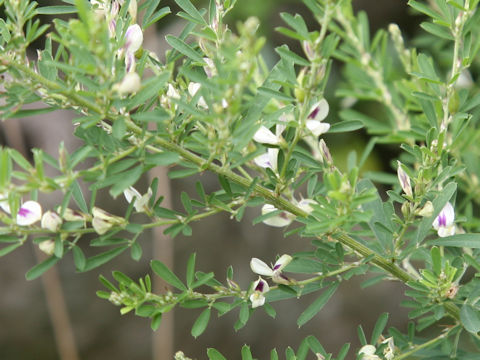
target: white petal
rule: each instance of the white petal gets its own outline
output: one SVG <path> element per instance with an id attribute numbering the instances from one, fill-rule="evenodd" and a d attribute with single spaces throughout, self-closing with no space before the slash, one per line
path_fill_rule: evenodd
<path id="1" fill-rule="evenodd" d="M 141 194 L 133 187 L 131 186 L 123 191 L 124 195 L 128 203 L 132 203 L 131 202 L 135 197 L 135 199 L 139 199 L 141 198 Z"/>
<path id="2" fill-rule="evenodd" d="M 135 53 L 141 46 L 143 42 L 143 33 L 141 27 L 137 24 L 133 24 L 135 25 L 130 25 L 127 29 L 125 36 L 126 39 L 124 47 L 126 52 Z"/>
<path id="3" fill-rule="evenodd" d="M 274 266 L 274 270 L 279 271 L 280 271 L 284 268 L 292 261 L 292 257 L 290 255 L 286 254 L 284 254 L 277 260 Z"/>
<path id="4" fill-rule="evenodd" d="M 197 93 L 201 86 L 201 84 L 194 82 L 190 82 L 188 86 L 188 91 L 192 97 Z"/>
<path id="5" fill-rule="evenodd" d="M 447 227 L 440 227 L 437 232 L 440 238 L 441 237 L 445 237 L 454 235 L 456 230 L 455 225 L 451 225 Z"/>
<path id="6" fill-rule="evenodd" d="M 57 213 L 50 211 L 48 211 L 43 214 L 41 221 L 41 227 L 45 229 L 47 229 L 53 232 L 57 232 L 60 227 L 62 223 L 62 219 L 60 217 Z"/>
<path id="7" fill-rule="evenodd" d="M 329 110 L 329 106 L 328 102 L 324 99 L 321 100 L 313 105 L 310 111 L 308 118 L 313 120 L 320 121 L 321 121 L 327 117 Z"/>
<path id="8" fill-rule="evenodd" d="M 276 172 L 277 168 L 277 161 L 278 157 L 279 149 L 273 148 L 269 148 L 266 153 L 263 154 L 254 158 L 254 162 L 259 166 L 263 168 L 269 168 Z"/>
<path id="9" fill-rule="evenodd" d="M 376 350 L 375 346 L 371 345 L 365 345 L 359 350 L 359 354 L 372 355 L 374 355 L 376 351 Z"/>
<path id="10" fill-rule="evenodd" d="M 283 227 L 288 225 L 292 222 L 295 217 L 295 216 L 289 213 L 285 212 L 281 212 L 281 213 L 275 216 L 273 216 L 262 221 L 266 224 L 275 227 Z M 265 204 L 262 208 L 262 214 L 264 214 L 278 210 L 272 205 L 270 204 Z"/>
<path id="11" fill-rule="evenodd" d="M 8 200 L 8 196 L 0 194 L 0 208 L 5 212 L 10 215 L 11 211 Z"/>
<path id="12" fill-rule="evenodd" d="M 104 234 L 105 233 L 113 226 L 113 224 L 98 217 L 94 217 L 92 221 L 92 225 L 95 231 L 100 235 Z"/>
<path id="13" fill-rule="evenodd" d="M 270 168 L 272 169 L 273 167 L 270 161 L 270 158 L 268 153 L 264 153 L 264 154 L 258 156 L 254 158 L 254 160 L 255 164 L 263 168 Z M 1 203 L 0 205 L 1 207 Z"/>
<path id="14" fill-rule="evenodd" d="M 441 227 L 448 227 L 454 223 L 455 217 L 454 209 L 450 202 L 447 202 L 446 204 L 439 214 L 435 219 L 432 225 L 433 226 L 435 230 L 437 230 Z"/>
<path id="15" fill-rule="evenodd" d="M 139 75 L 135 72 L 127 72 L 127 73 L 124 77 L 121 82 L 114 85 L 114 90 L 118 91 L 121 94 L 127 94 L 134 93 L 140 90 L 141 84 L 141 80 Z"/>
<path id="16" fill-rule="evenodd" d="M 55 243 L 51 240 L 45 240 L 47 241 L 42 241 L 42 242 L 38 244 L 40 250 L 45 253 L 45 254 L 50 256 L 53 255 L 55 247 Z"/>
<path id="17" fill-rule="evenodd" d="M 42 216 L 42 210 L 40 204 L 34 201 L 26 201 L 20 208 L 17 214 L 16 221 L 18 225 L 23 226 L 27 226 L 32 224 L 40 220 Z"/>
<path id="18" fill-rule="evenodd" d="M 266 144 L 277 145 L 280 143 L 279 137 L 278 137 L 271 131 L 269 129 L 262 125 L 257 131 L 254 136 L 253 139 L 257 142 Z"/>
<path id="19" fill-rule="evenodd" d="M 298 203 L 298 207 L 304 211 L 308 213 L 311 213 L 313 210 L 312 204 L 316 204 L 316 201 L 315 201 L 311 199 L 303 199 L 299 202 Z"/>
<path id="20" fill-rule="evenodd" d="M 166 93 L 167 97 L 176 99 L 180 99 L 180 95 L 178 91 L 174 88 L 172 84 L 168 84 L 168 88 Z"/>
<path id="21" fill-rule="evenodd" d="M 265 297 L 262 293 L 256 292 L 255 292 L 250 295 L 250 300 L 252 304 L 252 308 L 263 306 L 265 302 Z"/>
<path id="22" fill-rule="evenodd" d="M 254 273 L 265 276 L 273 276 L 273 271 L 266 263 L 261 260 L 257 258 L 252 258 L 250 264 L 251 269 Z M 257 282 L 254 287 L 258 284 Z"/>
<path id="23" fill-rule="evenodd" d="M 306 123 L 306 127 L 312 132 L 314 136 L 319 136 L 327 132 L 330 128 L 330 124 L 314 120 L 307 120 Z"/>

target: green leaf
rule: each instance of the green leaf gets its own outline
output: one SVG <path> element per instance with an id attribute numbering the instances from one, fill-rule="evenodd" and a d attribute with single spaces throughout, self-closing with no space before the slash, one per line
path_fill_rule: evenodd
<path id="1" fill-rule="evenodd" d="M 201 55 L 194 49 L 189 45 L 179 38 L 176 37 L 171 35 L 167 35 L 166 38 L 167 43 L 182 54 L 186 56 L 195 62 L 199 63 L 201 65 L 206 65 Z"/>
<path id="2" fill-rule="evenodd" d="M 151 111 L 146 112 L 142 112 L 136 113 L 131 115 L 132 119 L 136 121 L 144 122 L 161 123 L 170 118 L 170 114 L 165 110 L 162 108 L 158 108 Z"/>
<path id="3" fill-rule="evenodd" d="M 250 349 L 250 347 L 246 345 L 243 345 L 241 352 L 242 360 L 253 360 L 252 355 Z"/>
<path id="4" fill-rule="evenodd" d="M 303 66 L 310 66 L 310 62 L 302 57 L 291 51 L 289 49 L 287 45 L 282 45 L 282 46 L 275 48 L 275 51 L 282 57 L 293 62 L 294 63 Z"/>
<path id="5" fill-rule="evenodd" d="M 384 313 L 382 314 L 381 314 L 377 321 L 373 330 L 371 339 L 370 344 L 376 344 L 383 332 L 387 323 L 389 314 L 388 313 Z"/>
<path id="6" fill-rule="evenodd" d="M 122 246 L 104 252 L 87 259 L 85 263 L 85 265 L 82 271 L 88 271 L 100 266 L 110 261 L 119 255 L 129 247 L 127 246 Z"/>
<path id="7" fill-rule="evenodd" d="M 160 327 L 162 317 L 162 313 L 158 313 L 154 315 L 151 322 L 151 328 L 154 332 L 155 331 Z"/>
<path id="8" fill-rule="evenodd" d="M 143 104 L 153 97 L 158 96 L 160 90 L 164 87 L 166 82 L 170 76 L 170 72 L 164 72 L 159 75 L 153 77 L 142 83 L 142 87 L 140 91 L 130 100 L 128 104 L 128 108 L 131 109 Z"/>
<path id="9" fill-rule="evenodd" d="M 80 210 L 85 213 L 89 213 L 88 207 L 87 205 L 81 189 L 78 183 L 78 181 L 74 181 L 71 186 L 70 189 L 72 191 L 72 195 L 74 200 L 79 207 Z"/>
<path id="10" fill-rule="evenodd" d="M 160 277 L 168 283 L 178 289 L 183 291 L 188 289 L 185 286 L 171 270 L 164 264 L 160 261 L 156 260 L 152 260 L 151 263 L 151 267 L 154 272 Z"/>
<path id="11" fill-rule="evenodd" d="M 138 242 L 134 242 L 131 247 L 131 258 L 136 261 L 138 261 L 141 259 L 142 255 L 142 249 L 139 243 Z"/>
<path id="12" fill-rule="evenodd" d="M 259 87 L 257 90 L 259 94 L 260 94 L 267 97 L 277 99 L 281 101 L 284 101 L 291 102 L 295 100 L 291 97 L 279 91 L 265 87 Z"/>
<path id="13" fill-rule="evenodd" d="M 207 351 L 207 355 L 209 359 L 210 360 L 227 360 L 219 351 L 213 348 L 208 348 Z"/>
<path id="14" fill-rule="evenodd" d="M 249 307 L 247 302 L 243 302 L 241 305 L 239 315 L 239 319 L 240 323 L 244 325 L 247 323 L 250 316 L 250 312 Z"/>
<path id="15" fill-rule="evenodd" d="M 77 9 L 73 6 L 64 5 L 64 6 L 58 5 L 60 6 L 48 6 L 36 8 L 36 13 L 40 15 L 54 15 L 67 14 L 76 13 Z"/>
<path id="16" fill-rule="evenodd" d="M 283 20 L 297 33 L 302 40 L 308 40 L 309 38 L 309 34 L 308 29 L 302 17 L 298 14 L 297 13 L 294 17 L 290 14 L 286 13 L 281 13 L 280 15 Z"/>
<path id="17" fill-rule="evenodd" d="M 80 272 L 84 271 L 85 266 L 86 264 L 86 260 L 84 255 L 83 252 L 79 246 L 75 245 L 72 249 L 74 261 L 77 271 L 81 271 Z"/>
<path id="18" fill-rule="evenodd" d="M 187 287 L 190 288 L 194 280 L 195 270 L 196 253 L 192 253 L 189 258 L 187 265 L 186 279 Z"/>
<path id="19" fill-rule="evenodd" d="M 36 265 L 27 272 L 25 276 L 27 280 L 33 280 L 39 277 L 40 276 L 58 262 L 60 259 L 54 256 L 51 256 L 42 262 Z"/>
<path id="20" fill-rule="evenodd" d="M 460 311 L 460 319 L 465 329 L 471 333 L 476 334 L 480 331 L 480 314 L 479 310 L 468 304 L 464 304 Z"/>
<path id="21" fill-rule="evenodd" d="M 2 257 L 12 252 L 16 249 L 22 245 L 23 245 L 23 242 L 19 242 L 12 244 L 5 247 L 1 249 L 0 250 L 0 257 Z"/>
<path id="22" fill-rule="evenodd" d="M 117 175 L 117 180 L 114 184 L 109 191 L 110 195 L 115 198 L 120 194 L 127 188 L 132 185 L 136 183 L 141 176 L 143 172 L 143 165 L 138 165 L 138 166 Z"/>
<path id="23" fill-rule="evenodd" d="M 175 1 L 178 5 L 183 10 L 196 22 L 201 25 L 208 25 L 205 20 L 200 13 L 192 3 L 188 0 L 175 0 Z"/>
<path id="24" fill-rule="evenodd" d="M 476 248 L 480 248 L 480 233 L 469 233 L 467 234 L 459 234 L 441 238 L 433 240 L 426 242 L 430 245 L 446 246 L 457 247 Z"/>
<path id="25" fill-rule="evenodd" d="M 358 120 L 352 120 L 348 121 L 345 121 L 333 124 L 331 126 L 328 132 L 329 133 L 338 133 L 355 131 L 364 127 L 364 123 L 362 121 Z"/>
<path id="26" fill-rule="evenodd" d="M 338 283 L 334 283 L 328 287 L 313 303 L 309 305 L 307 309 L 301 314 L 297 320 L 297 325 L 300 327 L 306 323 L 314 317 L 323 307 L 328 301 L 335 292 L 339 285 Z"/>
<path id="27" fill-rule="evenodd" d="M 211 312 L 211 308 L 207 308 L 199 315 L 194 324 L 191 331 L 192 336 L 196 338 L 202 334 L 205 330 L 207 326 L 210 319 Z"/>

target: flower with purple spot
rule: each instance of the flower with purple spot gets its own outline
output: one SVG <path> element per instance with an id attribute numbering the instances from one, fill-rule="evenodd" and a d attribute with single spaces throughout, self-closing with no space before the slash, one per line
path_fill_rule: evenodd
<path id="1" fill-rule="evenodd" d="M 39 203 L 35 201 L 27 201 L 20 207 L 17 214 L 16 219 L 17 224 L 21 226 L 28 226 L 33 224 L 38 221 L 42 218 L 42 209 Z"/>
<path id="2" fill-rule="evenodd" d="M 253 292 L 250 296 L 249 298 L 252 304 L 252 308 L 257 308 L 255 307 L 263 306 L 265 302 L 265 298 L 264 294 L 268 292 L 269 291 L 269 287 L 267 282 L 260 277 L 259 277 L 257 281 L 254 282 L 253 287 Z"/>
<path id="3" fill-rule="evenodd" d="M 313 105 L 307 118 L 306 126 L 311 132 L 315 136 L 319 136 L 327 132 L 330 128 L 330 124 L 322 122 L 327 116 L 329 111 L 329 107 L 328 103 L 324 98 Z"/>
<path id="4" fill-rule="evenodd" d="M 454 209 L 450 202 L 447 202 L 446 204 L 439 214 L 435 219 L 432 225 L 435 230 L 437 230 L 438 236 L 443 237 L 451 236 L 455 234 L 455 223 L 454 225 L 455 216 Z"/>
<path id="5" fill-rule="evenodd" d="M 252 258 L 250 264 L 251 269 L 254 273 L 265 276 L 271 277 L 273 282 L 287 285 L 291 283 L 291 281 L 289 278 L 282 274 L 282 270 L 291 262 L 292 258 L 290 255 L 284 254 L 277 260 L 275 264 L 271 267 L 261 260 L 257 258 Z"/>
<path id="6" fill-rule="evenodd" d="M 278 157 L 279 149 L 275 148 L 268 148 L 267 152 L 254 158 L 254 160 L 255 164 L 263 168 L 269 168 L 276 173 L 277 169 L 277 161 Z"/>
<path id="7" fill-rule="evenodd" d="M 285 211 L 281 211 L 280 213 L 271 216 L 263 220 L 263 224 L 264 223 L 270 226 L 277 227 L 282 227 L 287 226 L 295 219 L 295 215 Z M 278 211 L 277 208 L 270 204 L 265 204 L 262 208 L 262 216 L 272 212 Z"/>

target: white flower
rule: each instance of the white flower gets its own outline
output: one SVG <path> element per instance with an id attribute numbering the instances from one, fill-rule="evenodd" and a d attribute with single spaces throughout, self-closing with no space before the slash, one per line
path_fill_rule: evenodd
<path id="1" fill-rule="evenodd" d="M 169 82 L 168 87 L 166 94 L 168 98 L 179 99 L 180 99 L 180 95 L 179 93 L 172 84 L 171 85 Z"/>
<path id="2" fill-rule="evenodd" d="M 26 226 L 31 225 L 38 221 L 42 218 L 42 209 L 39 203 L 35 201 L 27 201 L 22 205 L 18 211 L 16 219 L 17 224 L 21 226 Z"/>
<path id="3" fill-rule="evenodd" d="M 291 262 L 292 258 L 290 255 L 284 254 L 277 260 L 273 267 L 268 266 L 265 262 L 257 258 L 252 258 L 250 264 L 251 269 L 254 273 L 265 276 L 271 277 L 275 283 L 288 284 L 291 282 L 286 276 L 282 274 L 282 270 Z"/>
<path id="4" fill-rule="evenodd" d="M 269 168 L 271 169 L 275 172 L 277 169 L 277 161 L 278 157 L 279 149 L 275 148 L 268 148 L 267 152 L 254 158 L 254 162 L 259 166 L 263 168 Z"/>
<path id="5" fill-rule="evenodd" d="M 201 84 L 199 83 L 194 82 L 190 82 L 188 86 L 188 91 L 192 97 L 194 97 L 201 87 Z M 208 109 L 208 106 L 203 97 L 202 95 L 198 100 L 198 106 L 202 107 L 203 108 Z"/>
<path id="6" fill-rule="evenodd" d="M 121 94 L 127 94 L 134 93 L 140 90 L 141 84 L 141 80 L 139 75 L 135 72 L 127 72 L 127 73 L 124 77 L 121 82 L 118 83 L 113 86 L 113 90 L 114 90 Z"/>
<path id="7" fill-rule="evenodd" d="M 252 304 L 252 308 L 257 308 L 255 307 L 263 306 L 265 302 L 265 298 L 264 294 L 268 292 L 269 291 L 269 287 L 266 281 L 259 277 L 257 281 L 254 282 L 253 287 L 254 292 L 251 294 L 249 298 Z"/>
<path id="8" fill-rule="evenodd" d="M 120 224 L 124 222 L 123 218 L 113 215 L 97 207 L 93 207 L 92 211 L 93 217 L 92 221 L 92 225 L 95 231 L 100 235 L 106 233 L 112 226 Z"/>
<path id="9" fill-rule="evenodd" d="M 402 165 L 400 161 L 397 161 L 398 166 L 397 170 L 397 174 L 400 185 L 405 194 L 409 196 L 413 196 L 412 189 L 409 176 L 408 175 L 403 169 L 401 165 Z"/>
<path id="10" fill-rule="evenodd" d="M 293 214 L 283 211 L 277 215 L 272 216 L 262 221 L 266 224 L 275 227 L 283 227 L 288 225 L 296 218 Z M 265 204 L 262 208 L 262 215 L 272 212 L 279 210 L 272 205 L 270 204 Z"/>
<path id="11" fill-rule="evenodd" d="M 66 208 L 64 212 L 63 217 L 65 221 L 85 221 L 87 217 L 86 216 L 86 215 L 82 213 L 75 210 L 69 209 L 71 208 Z M 59 209 L 56 210 L 59 211 Z"/>
<path id="12" fill-rule="evenodd" d="M 275 145 L 279 145 L 281 143 L 281 139 L 280 136 L 275 135 L 273 132 L 266 127 L 262 125 L 256 132 L 254 135 L 253 139 L 257 142 L 265 144 Z"/>
<path id="13" fill-rule="evenodd" d="M 437 232 L 439 237 L 445 237 L 450 236 L 455 234 L 455 223 L 454 225 L 455 216 L 454 209 L 450 202 L 447 202 L 446 204 L 434 221 L 432 225 Z"/>
<path id="14" fill-rule="evenodd" d="M 206 64 L 203 68 L 208 78 L 210 78 L 218 74 L 214 63 L 213 60 L 207 57 L 204 57 L 203 59 Z"/>
<path id="15" fill-rule="evenodd" d="M 57 213 L 50 211 L 48 211 L 43 214 L 41 221 L 41 227 L 45 229 L 47 229 L 53 232 L 57 232 L 59 229 L 62 223 L 62 219 L 60 217 Z"/>
<path id="16" fill-rule="evenodd" d="M 130 186 L 130 187 L 124 190 L 124 195 L 128 203 L 131 203 L 133 199 L 134 201 L 134 206 L 137 212 L 146 212 L 149 210 L 148 205 L 148 203 L 152 195 L 152 191 L 150 187 L 145 195 L 141 195 L 134 187 Z"/>
<path id="17" fill-rule="evenodd" d="M 45 240 L 47 241 L 43 241 L 38 245 L 40 250 L 45 253 L 45 254 L 50 256 L 54 253 L 55 245 L 54 241 L 50 240 Z"/>
<path id="18" fill-rule="evenodd" d="M 298 207 L 304 211 L 310 214 L 314 209 L 313 210 L 312 204 L 316 204 L 316 201 L 315 201 L 311 199 L 301 199 L 297 204 Z"/>
<path id="19" fill-rule="evenodd" d="M 433 205 L 431 201 L 427 201 L 423 207 L 419 210 L 417 214 L 420 216 L 425 217 L 431 217 L 433 214 L 434 210 Z"/>
<path id="20" fill-rule="evenodd" d="M 362 360 L 381 360 L 381 358 L 379 356 L 375 355 L 376 350 L 375 346 L 371 345 L 364 345 L 359 351 L 359 355 L 363 355 L 359 358 Z"/>
<path id="21" fill-rule="evenodd" d="M 6 195 L 0 194 L 0 207 L 5 213 L 9 214 L 11 213 L 10 204 L 9 206 L 8 196 Z"/>
<path id="22" fill-rule="evenodd" d="M 387 343 L 387 347 L 384 350 L 384 356 L 386 360 L 392 360 L 394 357 L 394 351 L 395 349 L 393 336 L 388 338 L 381 342 L 383 344 Z"/>
<path id="23" fill-rule="evenodd" d="M 327 117 L 329 111 L 329 107 L 328 102 L 324 99 L 321 100 L 313 105 L 307 118 L 306 127 L 311 131 L 314 136 L 319 136 L 327 132 L 330 128 L 330 124 L 321 122 Z"/>
<path id="24" fill-rule="evenodd" d="M 143 33 L 141 28 L 138 24 L 134 24 L 129 26 L 125 34 L 125 41 L 124 48 L 126 53 L 134 53 L 139 50 L 143 42 Z"/>

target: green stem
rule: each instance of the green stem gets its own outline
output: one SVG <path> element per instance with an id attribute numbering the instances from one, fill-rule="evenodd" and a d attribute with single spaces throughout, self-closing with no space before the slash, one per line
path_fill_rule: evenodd
<path id="1" fill-rule="evenodd" d="M 393 360 L 399 360 L 406 359 L 410 358 L 411 355 L 423 349 L 429 348 L 429 347 L 438 342 L 449 336 L 453 329 L 455 329 L 458 327 L 454 327 L 448 331 L 443 333 L 437 337 L 419 345 L 414 347 L 410 350 L 400 355 L 394 357 Z"/>

